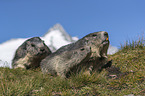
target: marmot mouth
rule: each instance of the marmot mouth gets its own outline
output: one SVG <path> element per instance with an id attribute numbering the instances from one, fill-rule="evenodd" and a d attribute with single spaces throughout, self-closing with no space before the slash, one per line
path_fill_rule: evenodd
<path id="1" fill-rule="evenodd" d="M 108 44 L 110 42 L 107 40 L 105 40 L 101 43 L 104 45 Z"/>

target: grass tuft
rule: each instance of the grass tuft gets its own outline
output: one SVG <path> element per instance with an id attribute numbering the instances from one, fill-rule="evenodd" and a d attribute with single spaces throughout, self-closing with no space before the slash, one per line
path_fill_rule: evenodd
<path id="1" fill-rule="evenodd" d="M 126 41 L 124 45 L 121 45 L 121 51 L 127 50 L 130 49 L 128 50 L 139 49 L 143 49 L 145 45 L 145 42 L 144 37 L 139 37 L 139 38 L 136 42 L 135 40 L 129 41 L 131 40 Z"/>

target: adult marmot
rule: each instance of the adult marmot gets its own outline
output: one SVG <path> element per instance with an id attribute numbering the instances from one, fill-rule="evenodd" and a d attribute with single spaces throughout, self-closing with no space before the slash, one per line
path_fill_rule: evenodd
<path id="1" fill-rule="evenodd" d="M 51 54 L 51 51 L 50 50 L 45 44 L 39 37 L 34 37 L 32 38 L 31 38 L 27 40 L 21 45 L 20 45 L 16 51 L 15 55 L 12 61 L 12 67 L 15 68 L 20 68 L 18 67 L 26 69 L 35 68 L 39 67 L 40 65 L 41 60 L 43 59 L 50 54 Z"/>
<path id="2" fill-rule="evenodd" d="M 108 34 L 108 33 L 104 31 L 100 31 L 100 32 L 91 33 L 87 35 L 81 39 L 76 42 L 62 47 L 55 52 L 51 54 L 44 59 L 42 61 L 40 65 L 42 72 L 47 74 L 58 75 L 64 78 L 69 74 L 67 73 L 79 71 L 84 68 L 86 69 L 93 70 L 97 70 L 101 68 L 101 67 L 107 63 L 107 50 L 109 45 Z"/>

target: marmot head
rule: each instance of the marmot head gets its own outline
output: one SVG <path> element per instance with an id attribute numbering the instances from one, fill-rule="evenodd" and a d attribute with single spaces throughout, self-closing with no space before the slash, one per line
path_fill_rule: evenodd
<path id="1" fill-rule="evenodd" d="M 26 48 L 25 46 L 27 53 L 29 53 L 33 56 L 34 56 L 38 57 L 36 56 L 46 55 L 51 53 L 50 49 L 45 45 L 44 41 L 43 41 L 38 37 L 35 37 L 31 38 L 26 41 L 25 40 L 26 46 Z"/>
<path id="2" fill-rule="evenodd" d="M 97 32 L 91 33 L 89 34 L 84 37 L 85 39 L 94 43 L 96 44 L 94 45 L 101 45 L 99 44 L 107 45 L 109 42 L 109 38 L 108 33 L 104 31 L 99 31 L 101 32 Z"/>
<path id="3" fill-rule="evenodd" d="M 84 39 L 88 42 L 86 43 L 92 47 L 92 50 L 95 50 L 93 51 L 98 50 L 99 51 L 101 56 L 105 54 L 107 54 L 107 52 L 109 45 L 109 38 L 108 33 L 104 31 L 99 31 L 101 32 L 96 32 L 88 34 L 88 35 L 83 38 Z"/>
<path id="4" fill-rule="evenodd" d="M 39 37 L 35 37 L 31 38 L 27 40 L 20 46 L 18 48 L 16 51 L 15 56 L 14 56 L 12 64 L 13 68 L 17 68 L 19 67 L 27 69 L 31 68 L 35 68 L 39 67 L 40 63 L 41 60 L 50 54 L 51 54 L 51 51 L 50 50 L 45 44 Z"/>

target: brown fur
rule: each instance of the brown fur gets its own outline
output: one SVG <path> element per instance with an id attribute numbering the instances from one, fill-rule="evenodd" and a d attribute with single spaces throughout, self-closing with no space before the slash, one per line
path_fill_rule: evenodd
<path id="1" fill-rule="evenodd" d="M 56 75 L 60 76 L 64 78 L 66 77 L 68 73 L 73 72 L 78 72 L 85 68 L 85 69 L 89 70 L 89 72 L 93 70 L 97 70 L 96 71 L 101 68 L 101 67 L 107 63 L 107 50 L 109 45 L 108 34 L 107 32 L 101 31 L 102 32 L 97 32 L 89 34 L 78 41 L 76 42 L 62 47 L 55 52 L 48 56 L 43 60 L 42 61 L 40 67 L 41 65 L 42 72 L 47 74 Z"/>
<path id="2" fill-rule="evenodd" d="M 40 66 L 40 63 L 42 59 L 43 59 L 50 54 L 51 54 L 51 51 L 50 50 L 45 44 L 39 37 L 34 37 L 32 38 L 31 38 L 27 40 L 20 46 L 18 48 L 16 51 L 15 56 L 14 56 L 12 64 L 13 68 L 21 68 L 25 69 L 36 68 Z"/>

